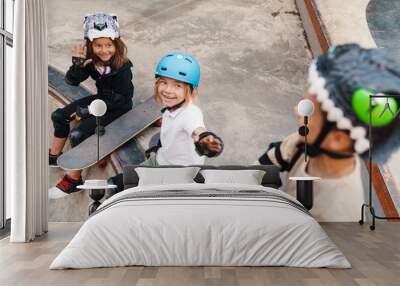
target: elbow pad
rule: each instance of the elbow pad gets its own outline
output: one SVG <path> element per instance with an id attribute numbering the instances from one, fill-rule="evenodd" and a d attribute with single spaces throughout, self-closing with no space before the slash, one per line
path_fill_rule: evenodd
<path id="1" fill-rule="evenodd" d="M 275 159 L 279 165 L 280 169 L 280 171 L 289 171 L 290 169 L 290 164 L 288 161 L 284 160 L 281 151 L 281 146 L 282 142 L 274 142 L 269 145 L 269 146 L 266 152 L 258 159 L 261 165 L 274 165 L 273 161 L 269 158 L 268 153 L 271 149 L 274 149 L 274 153 Z"/>
<path id="2" fill-rule="evenodd" d="M 274 142 L 274 143 L 270 143 L 267 150 L 263 155 L 259 157 L 258 162 L 262 165 L 274 165 L 273 161 L 269 158 L 268 153 L 268 151 L 275 147 L 275 144 L 280 143 L 278 142 Z"/>

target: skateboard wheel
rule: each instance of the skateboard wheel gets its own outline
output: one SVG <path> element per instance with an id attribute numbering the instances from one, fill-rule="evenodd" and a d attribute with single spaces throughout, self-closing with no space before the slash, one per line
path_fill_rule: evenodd
<path id="1" fill-rule="evenodd" d="M 154 124 L 155 126 L 160 128 L 162 124 L 162 118 L 158 119 Z"/>
<path id="2" fill-rule="evenodd" d="M 98 162 L 98 166 L 100 169 L 104 169 L 107 165 L 107 159 L 103 159 Z"/>

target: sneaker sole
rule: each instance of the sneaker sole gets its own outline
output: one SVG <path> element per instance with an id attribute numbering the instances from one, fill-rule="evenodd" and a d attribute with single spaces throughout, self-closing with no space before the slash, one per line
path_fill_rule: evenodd
<path id="1" fill-rule="evenodd" d="M 53 168 L 61 168 L 57 165 L 48 165 L 48 167 Z"/>
<path id="2" fill-rule="evenodd" d="M 48 195 L 49 199 L 58 199 L 63 197 L 68 196 L 68 194 L 62 191 L 56 187 L 50 187 L 48 191 Z"/>
<path id="3" fill-rule="evenodd" d="M 69 194 L 62 191 L 59 188 L 55 187 L 50 187 L 48 191 L 48 195 L 49 199 L 57 199 L 68 196 L 68 195 L 77 193 L 82 191 L 83 190 L 75 191 Z"/>

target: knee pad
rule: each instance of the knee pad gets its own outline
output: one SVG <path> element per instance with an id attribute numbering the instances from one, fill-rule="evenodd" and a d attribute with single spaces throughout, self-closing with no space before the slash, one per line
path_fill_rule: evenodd
<path id="1" fill-rule="evenodd" d="M 51 119 L 53 123 L 54 129 L 54 136 L 61 138 L 66 138 L 68 135 L 70 129 L 69 125 L 70 121 L 71 121 L 69 117 L 65 116 L 65 113 L 60 109 L 58 109 L 51 113 Z"/>
<path id="2" fill-rule="evenodd" d="M 113 177 L 108 178 L 107 183 L 110 185 L 115 185 L 118 187 L 113 189 L 113 192 L 116 193 L 120 192 L 124 190 L 123 179 L 123 175 L 121 174 L 119 174 Z"/>
<path id="3" fill-rule="evenodd" d="M 70 117 L 65 115 L 60 108 L 51 113 L 51 120 L 52 120 L 54 124 L 58 124 L 65 125 L 69 124 L 71 122 L 71 118 Z"/>
<path id="4" fill-rule="evenodd" d="M 74 147 L 81 143 L 83 141 L 90 136 L 88 134 L 84 132 L 79 129 L 73 129 L 70 133 L 70 142 L 72 147 Z"/>

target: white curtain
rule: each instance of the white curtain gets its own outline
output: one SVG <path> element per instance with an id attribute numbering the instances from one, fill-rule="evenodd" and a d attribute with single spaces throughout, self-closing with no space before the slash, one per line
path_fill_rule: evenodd
<path id="1" fill-rule="evenodd" d="M 11 233 L 10 242 L 26 242 L 30 241 L 46 232 L 48 227 L 47 212 L 48 169 L 47 165 L 48 155 L 48 135 L 47 124 L 48 120 L 47 97 L 48 82 L 47 75 L 48 58 L 47 49 L 47 32 L 45 4 L 45 0 L 17 0 L 15 4 L 14 41 L 13 54 L 14 52 L 13 92 L 11 97 L 6 98 L 6 187 L 11 189 Z"/>

